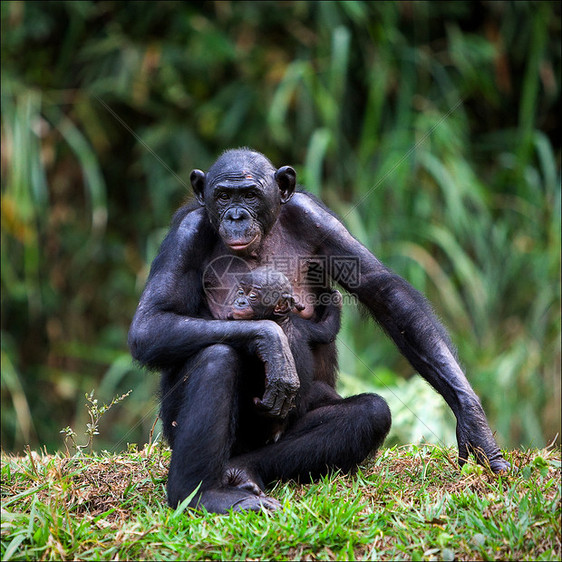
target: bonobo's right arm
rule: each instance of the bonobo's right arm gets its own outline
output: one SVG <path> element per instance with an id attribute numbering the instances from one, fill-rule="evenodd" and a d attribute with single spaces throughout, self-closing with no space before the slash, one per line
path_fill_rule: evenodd
<path id="1" fill-rule="evenodd" d="M 130 328 L 128 341 L 132 356 L 142 364 L 155 370 L 183 364 L 187 358 L 208 346 L 220 343 L 254 353 L 264 362 L 267 384 L 261 407 L 265 414 L 276 417 L 285 417 L 292 405 L 300 384 L 285 333 L 275 322 L 269 320 L 232 322 L 227 320 L 214 320 L 198 317 L 204 295 L 202 285 L 202 277 L 206 254 L 212 250 L 213 238 L 203 208 L 188 212 L 184 209 L 178 212 L 154 262 L 145 288 Z"/>

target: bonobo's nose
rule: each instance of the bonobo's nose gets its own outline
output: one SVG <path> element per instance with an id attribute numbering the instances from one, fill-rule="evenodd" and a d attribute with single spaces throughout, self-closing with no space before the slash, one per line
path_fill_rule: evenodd
<path id="1" fill-rule="evenodd" d="M 239 308 L 244 309 L 248 307 L 249 306 L 249 302 L 247 298 L 245 297 L 240 297 L 235 300 L 234 305 L 235 308 Z"/>
<path id="2" fill-rule="evenodd" d="M 247 220 L 251 218 L 249 213 L 245 209 L 239 208 L 232 208 L 227 210 L 224 217 L 227 220 L 234 221 L 238 221 Z"/>

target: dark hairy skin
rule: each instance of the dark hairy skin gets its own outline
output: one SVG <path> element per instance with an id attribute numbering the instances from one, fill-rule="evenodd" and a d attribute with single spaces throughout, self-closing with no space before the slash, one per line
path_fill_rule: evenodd
<path id="1" fill-rule="evenodd" d="M 328 208 L 305 192 L 296 191 L 296 174 L 289 165 L 276 169 L 264 155 L 246 148 L 224 152 L 206 173 L 195 169 L 190 175 L 197 202 L 180 208 L 155 260 L 129 332 L 129 347 L 134 358 L 145 366 L 161 372 L 161 414 L 165 435 L 173 450 L 168 479 L 168 503 L 175 506 L 200 486 L 190 506 L 218 513 L 242 509 L 278 509 L 279 503 L 264 494 L 265 485 L 276 480 L 317 478 L 331 470 L 351 471 L 382 443 L 390 427 L 390 413 L 384 400 L 373 393 L 343 399 L 335 392 L 336 358 L 334 342 L 314 342 L 313 329 L 321 323 L 326 309 L 321 303 L 335 282 L 357 297 L 413 366 L 444 398 L 456 416 L 459 462 L 463 464 L 470 453 L 497 473 L 510 468 L 498 449 L 479 400 L 464 375 L 447 334 L 424 297 L 359 243 Z M 237 289 L 236 275 L 282 260 L 284 273 L 295 290 L 295 300 L 305 306 L 295 317 L 310 344 L 312 363 L 308 375 L 301 375 L 284 329 L 272 319 L 230 321 L 231 293 Z M 271 429 L 262 420 L 287 421 L 283 435 L 277 442 L 269 443 Z M 353 277 L 336 265 L 345 259 L 353 259 L 357 270 Z M 255 407 L 254 397 L 261 396 L 259 409 Z"/>

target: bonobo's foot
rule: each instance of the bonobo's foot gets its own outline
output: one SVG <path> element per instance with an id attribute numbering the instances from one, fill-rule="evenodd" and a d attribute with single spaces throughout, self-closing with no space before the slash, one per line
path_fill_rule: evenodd
<path id="1" fill-rule="evenodd" d="M 250 469 L 246 467 L 237 466 L 231 463 L 225 470 L 222 481 L 223 486 L 237 488 L 245 490 L 257 496 L 265 496 L 263 490 L 264 486 L 260 478 Z"/>
<path id="2" fill-rule="evenodd" d="M 259 496 L 240 488 L 219 488 L 204 491 L 196 505 L 197 508 L 205 508 L 208 512 L 220 514 L 228 513 L 231 508 L 234 511 L 274 511 L 281 508 L 281 504 L 276 499 L 266 496 L 263 494 Z"/>
<path id="3" fill-rule="evenodd" d="M 240 500 L 232 507 L 234 511 L 250 510 L 251 511 L 258 511 L 262 510 L 273 511 L 281 509 L 281 503 L 272 497 L 266 496 L 263 490 L 264 486 L 262 480 L 253 470 L 246 466 L 236 464 L 231 462 L 225 470 L 222 481 L 223 486 L 227 489 L 239 490 L 250 494 L 249 496 Z"/>
<path id="4" fill-rule="evenodd" d="M 463 466 L 466 462 L 470 453 L 474 454 L 477 462 L 483 466 L 489 466 L 494 473 L 500 475 L 505 475 L 511 470 L 511 466 L 509 462 L 504 459 L 487 424 L 475 431 L 473 427 L 470 431 L 463 427 L 458 423 L 456 429 L 459 453 L 459 465 Z"/>

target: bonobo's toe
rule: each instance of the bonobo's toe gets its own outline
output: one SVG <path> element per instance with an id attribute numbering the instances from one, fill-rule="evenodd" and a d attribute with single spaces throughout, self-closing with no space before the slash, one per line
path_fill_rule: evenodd
<path id="1" fill-rule="evenodd" d="M 231 507 L 233 511 L 275 511 L 280 510 L 282 506 L 280 502 L 274 498 L 263 495 L 259 496 L 250 496 L 239 501 Z"/>

